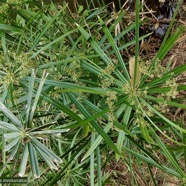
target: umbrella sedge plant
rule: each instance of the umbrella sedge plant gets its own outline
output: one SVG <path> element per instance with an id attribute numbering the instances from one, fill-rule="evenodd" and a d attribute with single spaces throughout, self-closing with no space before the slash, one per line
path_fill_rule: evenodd
<path id="1" fill-rule="evenodd" d="M 167 113 L 170 108 L 186 109 L 181 92 L 186 90 L 186 86 L 178 81 L 180 75 L 186 71 L 186 64 L 170 69 L 171 59 L 166 66 L 162 66 L 161 62 L 186 28 L 180 27 L 170 36 L 170 32 L 181 1 L 179 0 L 167 33 L 159 50 L 152 60 L 143 60 L 139 55 L 139 42 L 150 34 L 139 36 L 139 28 L 142 23 L 139 16 L 141 5 L 139 0 L 136 0 L 136 20 L 115 36 L 115 30 L 123 20 L 126 13 L 123 9 L 114 17 L 106 17 L 106 12 L 103 8 L 83 11 L 81 6 L 76 17 L 68 15 L 65 4 L 59 9 L 53 4 L 46 6 L 33 1 L 33 5 L 28 4 L 17 10 L 17 19 L 12 26 L 5 23 L 0 24 L 1 36 L 2 65 L 0 73 L 2 78 L 1 85 L 1 101 L 0 106 L 1 114 L 0 129 L 1 127 L 3 168 L 0 175 L 22 176 L 27 175 L 31 177 L 30 182 L 37 181 L 35 185 L 51 185 L 58 184 L 66 185 L 74 183 L 78 185 L 103 185 L 107 183 L 111 175 L 106 170 L 106 165 L 111 161 L 122 162 L 127 168 L 132 177 L 131 184 L 138 184 L 134 166 L 138 165 L 143 175 L 144 173 L 142 166 L 147 165 L 153 184 L 157 184 L 152 172 L 154 167 L 172 176 L 176 177 L 184 182 L 185 176 L 184 166 L 180 162 L 185 154 L 185 135 L 186 131 L 183 121 L 172 121 Z M 128 58 L 122 55 L 122 51 L 127 51 L 131 45 L 135 45 L 135 55 Z M 126 42 L 122 39 L 135 30 L 135 39 Z M 37 68 L 37 78 L 33 68 Z M 40 166 L 45 164 L 45 169 Z M 162 161 L 163 157 L 167 161 Z"/>

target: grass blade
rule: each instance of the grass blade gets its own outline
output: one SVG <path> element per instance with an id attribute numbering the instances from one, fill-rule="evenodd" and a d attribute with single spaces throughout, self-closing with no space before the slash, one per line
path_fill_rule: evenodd
<path id="1" fill-rule="evenodd" d="M 178 163 L 166 147 L 164 143 L 162 141 L 154 131 L 155 130 L 151 130 L 155 139 L 156 139 L 157 144 L 159 144 L 159 146 L 167 159 L 169 159 L 169 160 L 176 170 L 180 175 L 180 176 L 184 178 L 185 176 L 186 178 L 186 175 L 178 164 Z"/>
<path id="2" fill-rule="evenodd" d="M 81 161 L 83 161 L 91 155 L 95 150 L 101 142 L 103 138 L 103 137 L 99 135 L 96 139 L 96 141 L 95 139 L 93 143 L 92 143 L 90 148 L 83 157 Z M 108 132 L 111 128 L 112 127 L 112 123 L 108 123 L 104 129 L 104 132 L 107 133 L 108 133 Z"/>
<path id="3" fill-rule="evenodd" d="M 183 128 L 177 125 L 164 116 L 159 112 L 155 109 L 148 103 L 144 100 L 140 98 L 141 102 L 143 102 L 150 110 L 156 114 L 161 118 L 168 124 L 181 132 L 186 133 L 186 129 Z"/>
<path id="4" fill-rule="evenodd" d="M 22 28 L 14 26 L 8 25 L 1 23 L 0 24 L 0 30 L 7 31 L 17 32 L 21 32 L 22 30 Z"/>
<path id="5" fill-rule="evenodd" d="M 64 7 L 59 11 L 58 12 L 45 26 L 42 30 L 40 34 L 38 35 L 36 39 L 33 43 L 32 47 L 30 48 L 30 52 L 33 51 L 33 50 L 39 42 L 42 37 L 45 33 L 50 27 L 61 13 L 63 11 L 65 11 L 63 10 L 67 7 Z"/>
<path id="6" fill-rule="evenodd" d="M 90 122 L 95 129 L 103 138 L 115 153 L 120 154 L 120 153 L 117 148 L 114 144 L 110 138 L 100 126 L 94 121 Z M 70 98 L 74 103 L 80 111 L 81 112 L 83 113 L 86 118 L 92 117 L 91 116 L 79 101 L 74 97 L 72 93 L 67 93 Z"/>
<path id="7" fill-rule="evenodd" d="M 134 75 L 134 82 L 133 87 L 137 86 L 136 85 L 137 75 L 138 65 L 139 67 L 138 63 L 139 57 L 138 58 L 139 54 L 139 9 L 140 7 L 139 0 L 136 0 L 136 12 L 135 10 L 136 14 L 135 23 L 136 23 L 135 32 L 135 41 L 136 39 L 135 46 L 135 60 Z"/>
<path id="8" fill-rule="evenodd" d="M 128 80 L 130 79 L 129 75 L 124 62 L 119 50 L 117 45 L 112 36 L 109 30 L 106 26 L 103 20 L 99 17 L 98 18 L 99 20 L 102 26 L 102 27 L 107 39 L 108 39 L 109 43 L 109 45 L 110 43 L 112 47 L 116 56 L 117 56 L 120 66 L 121 65 L 125 78 Z"/>
<path id="9" fill-rule="evenodd" d="M 90 185 L 93 186 L 94 186 L 95 180 L 95 171 L 94 166 L 95 162 L 94 164 L 95 160 L 95 159 L 94 155 L 95 157 L 94 151 L 93 151 L 90 156 Z M 91 145 L 94 143 L 95 139 L 95 133 L 92 133 L 91 136 Z"/>

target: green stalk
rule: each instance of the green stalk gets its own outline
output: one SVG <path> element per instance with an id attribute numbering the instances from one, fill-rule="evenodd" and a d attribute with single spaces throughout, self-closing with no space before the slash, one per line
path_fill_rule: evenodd
<path id="1" fill-rule="evenodd" d="M 156 184 L 156 182 L 153 175 L 151 168 L 148 162 L 147 164 L 150 175 L 151 178 L 154 186 L 158 186 Z"/>
<path id="2" fill-rule="evenodd" d="M 6 134 L 6 130 L 4 129 L 2 129 L 2 149 L 3 149 L 5 148 L 6 144 L 6 142 L 4 138 L 4 134 Z M 4 150 L 2 152 L 2 156 L 3 164 L 4 166 L 6 162 L 6 152 Z"/>
<path id="3" fill-rule="evenodd" d="M 100 152 L 100 150 L 99 145 L 96 149 L 97 164 L 97 172 L 98 182 L 98 186 L 102 186 L 102 179 L 101 164 L 101 160 L 100 155 L 101 157 Z"/>
<path id="4" fill-rule="evenodd" d="M 93 186 L 94 186 L 94 152 L 92 152 L 92 154 L 90 156 L 90 185 Z M 93 143 L 94 145 L 95 137 L 95 133 L 92 133 L 91 138 L 91 147 L 92 145 Z"/>
<path id="5" fill-rule="evenodd" d="M 136 24 L 135 31 L 135 41 L 136 39 L 135 48 L 135 61 L 134 76 L 134 82 L 133 87 L 135 87 L 136 83 L 137 70 L 138 64 L 139 48 L 139 9 L 140 3 L 139 5 L 139 0 L 136 0 L 136 16 L 135 20 Z"/>

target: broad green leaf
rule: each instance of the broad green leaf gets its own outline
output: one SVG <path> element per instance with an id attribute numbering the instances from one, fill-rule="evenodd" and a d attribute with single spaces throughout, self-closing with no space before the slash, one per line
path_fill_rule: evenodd
<path id="1" fill-rule="evenodd" d="M 62 60 L 53 62 L 50 62 L 39 66 L 39 69 L 44 69 L 50 67 L 56 66 L 57 65 L 61 65 L 66 63 L 70 63 L 71 62 L 80 60 L 85 59 L 83 60 L 92 59 L 99 56 L 97 55 L 89 55 L 91 56 L 87 55 L 89 56 L 76 56 Z"/>
<path id="2" fill-rule="evenodd" d="M 32 11 L 29 9 L 23 9 L 19 10 L 19 12 L 22 16 L 30 18 L 34 18 L 35 21 L 37 17 L 41 16 L 41 10 L 39 13 Z M 52 19 L 50 16 L 46 16 L 46 14 L 42 13 L 42 20 L 44 20 L 48 22 L 49 21 Z"/>
<path id="3" fill-rule="evenodd" d="M 186 71 L 186 64 L 182 65 L 179 65 L 181 66 L 177 67 L 174 69 L 170 71 L 169 72 L 164 74 L 162 78 L 155 78 L 149 82 L 146 83 L 142 86 L 145 87 L 150 87 L 148 88 L 153 87 L 159 85 L 163 85 L 166 81 L 167 80 L 171 78 L 172 77 L 174 77 Z"/>
<path id="4" fill-rule="evenodd" d="M 5 59 L 6 63 L 9 63 L 10 61 L 8 53 L 7 43 L 6 42 L 6 38 L 5 31 L 1 31 L 0 34 L 1 32 L 1 43 L 4 54 Z"/>
<path id="5" fill-rule="evenodd" d="M 171 90 L 170 87 L 159 87 L 161 88 L 157 87 L 156 88 L 152 88 L 147 90 L 148 93 L 154 93 L 152 94 L 157 93 L 166 93 L 170 91 Z M 178 92 L 180 90 L 186 90 L 186 85 L 181 85 L 177 87 Z"/>

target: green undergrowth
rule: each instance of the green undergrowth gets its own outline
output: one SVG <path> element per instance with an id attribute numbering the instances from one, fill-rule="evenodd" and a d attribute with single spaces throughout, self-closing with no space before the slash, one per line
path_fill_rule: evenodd
<path id="1" fill-rule="evenodd" d="M 152 171 L 156 168 L 169 175 L 177 178 L 184 183 L 186 178 L 185 169 L 186 164 L 185 153 L 185 135 L 186 131 L 183 119 L 172 120 L 169 116 L 172 110 L 177 109 L 186 110 L 186 105 L 182 103 L 186 100 L 182 94 L 186 89 L 186 85 L 180 81 L 180 77 L 186 70 L 186 64 L 171 69 L 171 60 L 167 61 L 166 67 L 160 64 L 185 29 L 181 26 L 170 35 L 171 28 L 177 12 L 175 12 L 168 31 L 159 50 L 153 59 L 145 60 L 139 56 L 139 43 L 151 34 L 139 36 L 139 27 L 145 20 L 141 22 L 139 14 L 141 10 L 140 2 L 136 0 L 136 15 L 135 22 L 128 23 L 123 17 L 128 13 L 122 10 L 114 14 L 109 14 L 106 8 L 89 9 L 85 10 L 80 6 L 77 14 L 69 14 L 66 3 L 60 6 L 40 4 L 34 1 L 12 1 L 2 3 L 0 10 L 1 17 L 0 24 L 1 41 L 0 56 L 0 98 L 0 132 L 1 140 L 0 144 L 2 168 L 0 172 L 1 177 L 28 177 L 28 184 L 41 185 L 104 185 L 111 184 L 112 172 L 107 171 L 106 167 L 110 161 L 122 162 L 127 167 L 127 171 L 131 178 L 131 185 L 138 185 L 138 179 L 135 173 L 134 165 L 140 170 L 142 175 L 147 174 L 143 169 L 144 163 L 148 169 L 148 173 L 153 185 L 157 185 L 156 180 Z M 136 51 L 129 56 L 125 55 L 133 45 Z M 125 39 L 131 33 L 135 34 L 134 39 L 129 41 Z M 176 10 L 178 9 L 180 1 L 178 1 Z M 122 29 L 116 33 L 118 27 Z"/>

